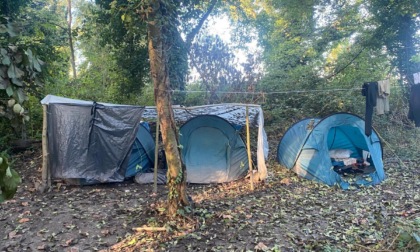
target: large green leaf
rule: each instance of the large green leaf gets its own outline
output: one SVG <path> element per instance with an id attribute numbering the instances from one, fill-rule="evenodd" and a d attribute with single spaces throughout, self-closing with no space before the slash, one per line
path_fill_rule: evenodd
<path id="1" fill-rule="evenodd" d="M 27 97 L 24 93 L 23 89 L 21 88 L 19 88 L 16 93 L 17 93 L 18 101 L 21 104 L 25 101 Z"/>
<path id="2" fill-rule="evenodd" d="M 17 78 L 22 78 L 25 74 L 25 72 L 19 68 L 17 67 L 15 67 L 16 75 Z"/>
<path id="3" fill-rule="evenodd" d="M 4 174 L 2 180 L 2 182 L 0 182 L 1 187 L 2 185 L 2 190 L 5 189 L 11 191 L 17 189 L 18 185 L 22 182 L 20 177 L 18 173 L 13 169 L 12 169 L 9 167 Z"/>
<path id="4" fill-rule="evenodd" d="M 16 192 L 19 185 L 22 181 L 19 175 L 14 169 L 10 168 L 7 158 L 3 156 L 0 156 L 0 192 L 1 190 L 0 197 L 0 202 L 4 201 L 13 197 Z"/>
<path id="5" fill-rule="evenodd" d="M 6 49 L 2 48 L 0 48 L 0 52 L 3 57 L 7 56 L 8 54 Z"/>
<path id="6" fill-rule="evenodd" d="M 9 56 L 3 56 L 1 63 L 4 65 L 10 65 L 11 61 Z"/>
<path id="7" fill-rule="evenodd" d="M 18 27 L 16 23 L 10 23 L 10 21 L 7 25 L 7 32 L 9 33 L 10 37 L 14 37 L 18 35 Z"/>
<path id="8" fill-rule="evenodd" d="M 33 63 L 33 67 L 39 72 L 41 72 L 41 66 L 38 61 L 38 59 L 34 58 Z"/>
<path id="9" fill-rule="evenodd" d="M 9 67 L 8 71 L 7 71 L 9 78 L 22 78 L 24 75 L 25 74 L 24 71 L 23 71 L 13 64 L 12 63 Z"/>
<path id="10" fill-rule="evenodd" d="M 23 83 L 20 79 L 14 78 L 11 79 L 13 83 L 14 84 L 21 87 L 23 86 Z"/>
<path id="11" fill-rule="evenodd" d="M 29 63 L 30 67 L 34 66 L 33 65 L 33 54 L 31 50 L 32 49 L 29 49 L 25 51 L 25 53 L 27 56 Z"/>
<path id="12" fill-rule="evenodd" d="M 12 63 L 11 67 L 10 65 L 7 71 L 7 74 L 9 78 L 16 78 L 15 69 L 15 67 Z"/>
<path id="13" fill-rule="evenodd" d="M 13 93 L 13 88 L 11 85 L 7 87 L 6 90 L 7 95 L 10 97 L 12 96 L 14 92 Z"/>

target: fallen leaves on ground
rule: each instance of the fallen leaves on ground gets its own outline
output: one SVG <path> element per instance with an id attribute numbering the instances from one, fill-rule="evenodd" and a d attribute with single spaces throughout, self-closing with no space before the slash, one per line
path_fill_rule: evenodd
<path id="1" fill-rule="evenodd" d="M 276 164 L 272 156 L 268 165 L 270 174 L 266 182 L 255 184 L 255 190 L 250 192 L 249 179 L 218 185 L 189 185 L 188 190 L 196 206 L 183 212 L 184 216 L 173 219 L 165 217 L 166 186 L 159 186 L 157 196 L 151 197 L 154 186 L 125 183 L 79 187 L 56 183 L 51 190 L 42 194 L 34 189 L 34 168 L 41 163 L 39 150 L 16 157 L 21 162 L 23 183 L 14 199 L 0 205 L 0 239 L 0 251 L 7 251 L 149 251 L 290 251 L 412 251 L 417 248 L 416 239 L 420 234 L 420 163 L 408 160 L 404 169 L 391 157 L 384 157 L 388 179 L 376 187 L 364 187 L 346 191 L 303 179 Z M 33 164 L 25 167 L 25 160 L 37 157 Z M 140 232 L 134 231 L 139 227 L 143 228 Z"/>

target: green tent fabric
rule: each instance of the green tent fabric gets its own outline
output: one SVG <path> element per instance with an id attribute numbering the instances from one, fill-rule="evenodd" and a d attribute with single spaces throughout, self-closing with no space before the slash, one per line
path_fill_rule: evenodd
<path id="1" fill-rule="evenodd" d="M 193 118 L 186 122 L 180 129 L 180 143 L 182 147 L 182 157 L 187 169 L 187 182 L 192 183 L 220 183 L 232 181 L 242 177 L 246 175 L 248 168 L 248 163 L 246 147 L 238 132 L 232 124 L 220 117 L 212 115 L 202 115 Z"/>

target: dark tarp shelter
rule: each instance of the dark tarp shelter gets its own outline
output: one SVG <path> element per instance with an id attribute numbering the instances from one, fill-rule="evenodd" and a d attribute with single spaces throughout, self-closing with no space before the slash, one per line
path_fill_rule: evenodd
<path id="1" fill-rule="evenodd" d="M 51 178 L 70 179 L 83 179 L 87 181 L 110 182 L 119 182 L 124 180 L 131 153 L 139 128 L 139 124 L 144 108 L 139 106 L 118 105 L 70 99 L 56 96 L 48 95 L 40 102 L 47 107 L 48 164 Z"/>

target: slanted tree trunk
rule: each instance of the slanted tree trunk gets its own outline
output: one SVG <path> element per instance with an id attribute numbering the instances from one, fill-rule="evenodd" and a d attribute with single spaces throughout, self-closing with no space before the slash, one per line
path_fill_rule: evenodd
<path id="1" fill-rule="evenodd" d="M 74 80 L 75 79 L 77 78 L 76 69 L 75 58 L 75 54 L 73 45 L 72 34 L 72 16 L 71 11 L 72 9 L 71 4 L 71 0 L 67 0 L 68 18 L 68 30 L 69 42 L 71 57 L 71 63 L 73 75 Z"/>
<path id="2" fill-rule="evenodd" d="M 148 47 L 150 63 L 151 75 L 154 85 L 155 101 L 160 122 L 161 133 L 168 166 L 168 171 L 167 182 L 169 190 L 168 197 L 168 215 L 172 216 L 177 213 L 178 209 L 189 204 L 186 191 L 186 169 L 182 162 L 180 154 L 178 135 L 174 119 L 171 101 L 170 84 L 168 66 L 168 52 L 169 48 L 167 43 L 170 38 L 166 36 L 165 31 L 169 30 L 164 26 L 170 26 L 160 17 L 164 17 L 162 11 L 163 0 L 154 0 L 151 4 L 152 11 L 148 13 Z M 170 11 L 166 5 L 165 14 Z"/>

